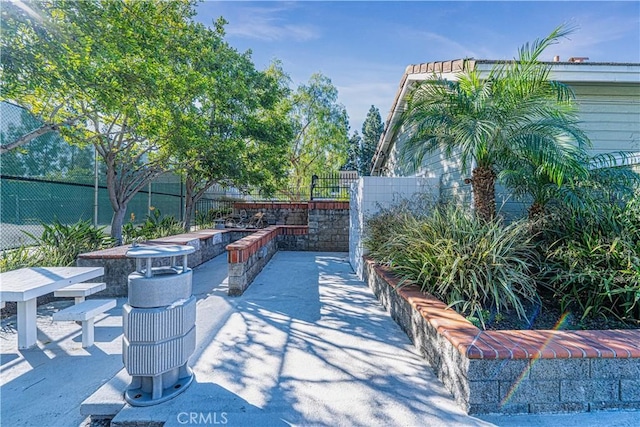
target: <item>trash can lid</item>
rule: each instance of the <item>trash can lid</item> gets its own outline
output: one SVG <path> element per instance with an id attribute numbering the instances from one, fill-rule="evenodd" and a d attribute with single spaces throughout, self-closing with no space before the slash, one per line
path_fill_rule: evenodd
<path id="1" fill-rule="evenodd" d="M 192 246 L 186 245 L 140 245 L 142 246 L 131 247 L 126 253 L 126 257 L 137 258 L 153 258 L 170 257 L 186 255 L 193 253 L 196 249 Z"/>

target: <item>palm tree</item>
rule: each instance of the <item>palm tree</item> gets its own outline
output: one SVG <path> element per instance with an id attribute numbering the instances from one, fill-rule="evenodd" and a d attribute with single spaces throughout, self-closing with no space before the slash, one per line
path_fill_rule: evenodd
<path id="1" fill-rule="evenodd" d="M 600 203 L 610 203 L 614 201 L 625 201 L 633 197 L 640 182 L 640 175 L 626 165 L 640 157 L 637 153 L 629 152 L 620 152 L 604 153 L 589 157 L 585 152 L 576 155 L 582 164 L 580 173 L 565 179 L 561 185 L 557 185 L 540 166 L 541 161 L 537 159 L 529 159 L 515 155 L 511 160 L 512 167 L 505 168 L 499 175 L 499 179 L 507 185 L 513 192 L 514 196 L 522 198 L 528 197 L 532 200 L 528 211 L 530 219 L 535 219 L 546 212 L 545 208 L 549 202 L 553 201 L 560 205 L 576 210 L 598 212 Z"/>
<path id="2" fill-rule="evenodd" d="M 463 171 L 472 169 L 471 181 L 474 206 L 478 217 L 491 221 L 496 215 L 495 185 L 499 173 L 505 174 L 524 165 L 530 167 L 531 172 L 544 177 L 550 183 L 558 186 L 569 176 L 586 176 L 588 170 L 581 159 L 584 155 L 584 148 L 590 144 L 586 135 L 579 129 L 571 88 L 561 83 L 550 80 L 550 65 L 539 62 L 538 58 L 547 47 L 572 31 L 560 25 L 548 37 L 520 47 L 518 59 L 495 65 L 486 78 L 481 78 L 478 71 L 466 68 L 454 82 L 435 77 L 418 83 L 409 94 L 405 108 L 396 124 L 396 130 L 407 129 L 409 134 L 400 152 L 414 171 L 420 168 L 426 156 L 440 150 L 447 157 L 458 156 Z"/>

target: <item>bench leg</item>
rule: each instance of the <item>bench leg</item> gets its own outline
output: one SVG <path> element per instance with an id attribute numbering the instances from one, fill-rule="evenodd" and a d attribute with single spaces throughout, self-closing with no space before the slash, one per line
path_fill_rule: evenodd
<path id="1" fill-rule="evenodd" d="M 37 338 L 37 331 L 36 322 L 37 310 L 36 297 L 30 300 L 17 302 L 17 318 L 18 340 L 18 349 L 26 349 L 36 344 Z"/>
<path id="2" fill-rule="evenodd" d="M 94 318 L 92 318 L 82 322 L 82 347 L 84 348 L 92 346 L 94 343 Z"/>
<path id="3" fill-rule="evenodd" d="M 83 297 L 76 297 L 74 298 L 75 302 L 75 304 L 77 304 L 81 303 L 85 301 L 85 297 L 81 296 Z"/>

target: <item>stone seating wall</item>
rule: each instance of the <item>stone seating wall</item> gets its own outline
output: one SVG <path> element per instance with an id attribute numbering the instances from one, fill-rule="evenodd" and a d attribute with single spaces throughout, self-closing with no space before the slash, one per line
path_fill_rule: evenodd
<path id="1" fill-rule="evenodd" d="M 107 287 L 99 296 L 124 297 L 128 296 L 128 275 L 135 270 L 135 260 L 126 257 L 126 252 L 132 245 L 125 245 L 116 247 L 82 254 L 77 257 L 76 266 L 103 266 L 106 274 L 99 280 L 107 283 Z M 203 230 L 151 240 L 143 244 L 156 244 L 191 245 L 197 250 L 188 257 L 188 266 L 192 268 L 205 262 L 223 253 L 227 245 L 254 232 L 255 230 L 229 229 L 225 230 Z M 166 265 L 169 259 L 154 260 L 154 266 Z"/>
<path id="2" fill-rule="evenodd" d="M 268 221 L 279 223 L 262 229 L 208 229 L 151 240 L 143 244 L 175 244 L 192 246 L 197 250 L 187 258 L 189 267 L 195 267 L 221 254 L 226 250 L 229 252 L 230 294 L 239 296 L 277 250 L 314 251 L 349 251 L 349 202 L 323 201 L 312 201 L 295 203 L 264 203 L 240 202 L 234 204 L 234 212 L 245 211 L 249 217 L 259 212 L 264 213 Z M 107 283 L 107 288 L 99 294 L 103 296 L 124 297 L 128 295 L 128 275 L 135 270 L 135 261 L 126 257 L 130 244 L 117 247 L 81 254 L 76 261 L 77 266 L 104 266 L 105 274 L 101 280 Z M 168 259 L 154 260 L 154 267 L 169 263 Z"/>

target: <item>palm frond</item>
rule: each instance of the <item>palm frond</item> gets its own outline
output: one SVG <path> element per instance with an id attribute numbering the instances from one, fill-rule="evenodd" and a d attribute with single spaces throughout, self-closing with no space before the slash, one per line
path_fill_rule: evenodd
<path id="1" fill-rule="evenodd" d="M 558 43 L 559 39 L 567 37 L 578 28 L 575 26 L 570 26 L 566 24 L 562 24 L 554 29 L 548 36 L 542 39 L 536 39 L 532 44 L 525 43 L 519 50 L 518 62 L 524 63 L 528 63 L 537 61 L 541 54 L 550 46 Z"/>

